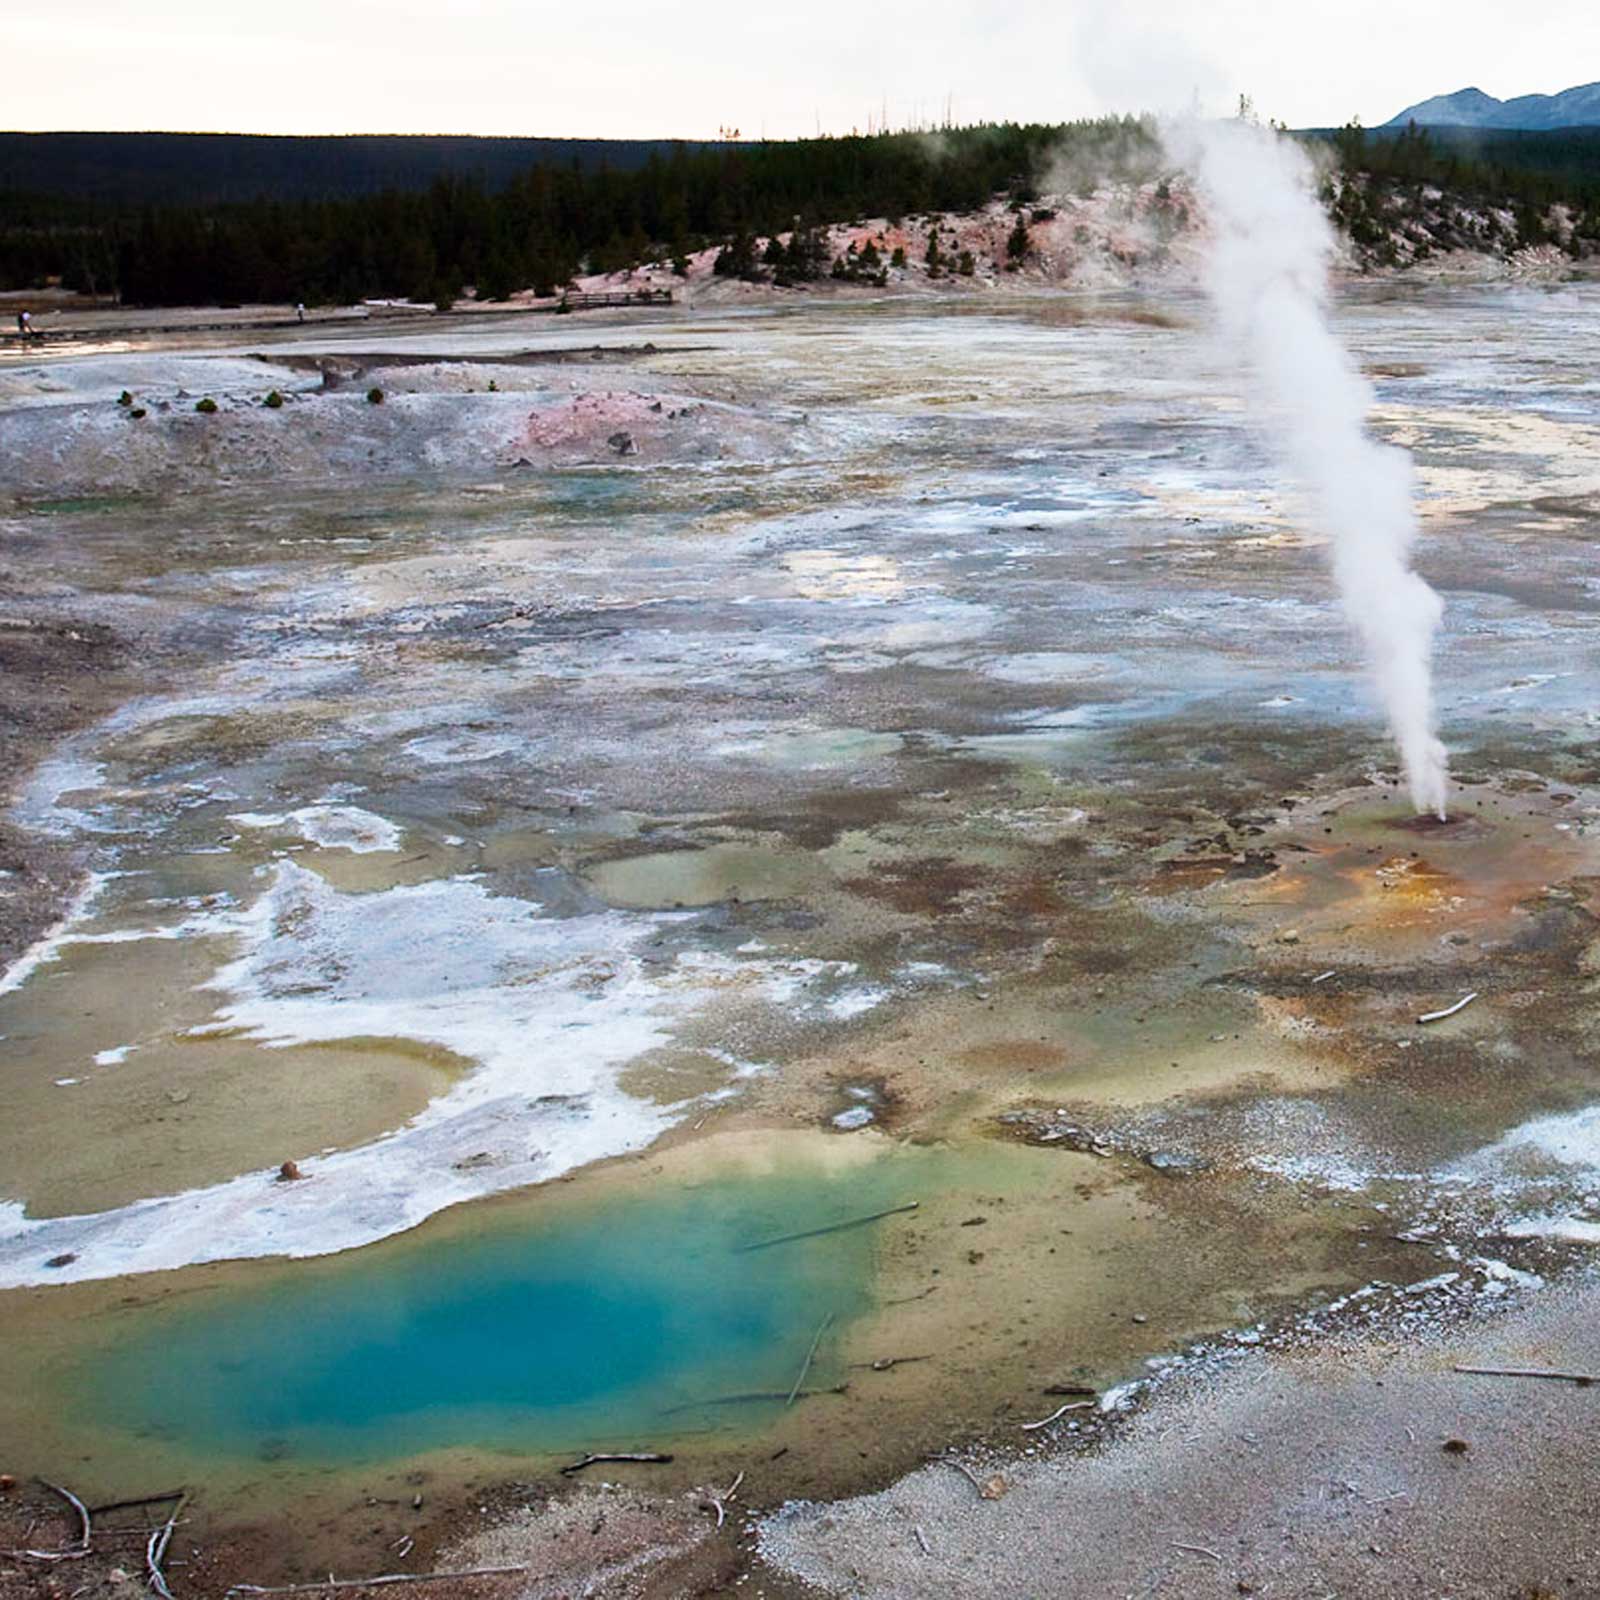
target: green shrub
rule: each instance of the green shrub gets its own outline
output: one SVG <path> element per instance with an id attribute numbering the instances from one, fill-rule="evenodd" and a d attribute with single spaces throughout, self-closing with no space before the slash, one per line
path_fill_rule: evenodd
<path id="1" fill-rule="evenodd" d="M 206 415 L 215 414 L 219 409 L 215 401 L 209 397 L 204 397 L 196 403 L 195 412 Z"/>
<path id="2" fill-rule="evenodd" d="M 957 270 L 960 275 L 971 277 L 975 275 L 975 258 L 970 249 L 963 249 L 960 253 L 958 259 Z"/>
<path id="3" fill-rule="evenodd" d="M 379 405 L 383 403 L 385 398 L 383 390 L 378 387 L 368 389 L 366 397 L 369 403 L 375 405 Z"/>
<path id="4" fill-rule="evenodd" d="M 899 269 L 904 269 L 907 264 L 906 253 L 904 247 L 897 246 L 892 252 L 890 266 Z"/>
<path id="5" fill-rule="evenodd" d="M 263 402 L 268 409 L 279 409 L 284 405 L 284 399 L 280 392 L 275 389 L 268 393 Z"/>

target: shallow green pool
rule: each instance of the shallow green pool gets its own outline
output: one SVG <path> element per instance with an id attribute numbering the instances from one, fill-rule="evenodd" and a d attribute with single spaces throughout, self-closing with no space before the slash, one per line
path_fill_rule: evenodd
<path id="1" fill-rule="evenodd" d="M 270 1268 L 268 1283 L 200 1291 L 137 1320 L 79 1395 L 102 1421 L 186 1451 L 275 1459 L 358 1461 L 460 1446 L 516 1451 L 648 1446 L 677 1434 L 757 1419 L 781 1406 L 825 1322 L 809 1383 L 833 1381 L 833 1335 L 866 1304 L 873 1230 L 865 1227 L 750 1251 L 749 1244 L 854 1216 L 902 1199 L 891 1173 L 736 1178 L 583 1210 L 525 1206 L 485 1212 L 481 1231 L 465 1232 L 459 1216 L 446 1228 L 335 1259 Z"/>

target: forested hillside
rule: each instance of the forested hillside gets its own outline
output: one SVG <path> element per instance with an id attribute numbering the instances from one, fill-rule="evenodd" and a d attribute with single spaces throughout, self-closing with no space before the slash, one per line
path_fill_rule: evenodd
<path id="1" fill-rule="evenodd" d="M 375 295 L 449 300 L 470 284 L 486 299 L 530 287 L 548 293 L 581 271 L 605 271 L 725 243 L 726 270 L 755 274 L 754 237 L 867 217 L 894 218 L 974 210 L 1000 194 L 1024 205 L 1049 186 L 1083 189 L 1103 180 L 1158 177 L 1163 161 L 1153 125 L 1132 117 L 1059 125 L 987 125 L 936 133 L 653 149 L 635 168 L 543 162 L 496 183 L 482 174 L 452 173 L 421 187 L 329 198 L 292 197 L 143 204 L 72 194 L 0 193 L 0 287 L 27 288 L 51 282 L 151 305 L 267 301 L 346 302 Z M 1411 259 L 1388 245 L 1394 219 L 1411 217 L 1435 245 L 1503 249 L 1555 240 L 1577 257 L 1593 250 L 1600 231 L 1600 129 L 1452 137 L 1438 130 L 1367 133 L 1355 127 L 1301 136 L 1332 145 L 1327 203 L 1372 260 Z M 798 250 L 793 261 L 767 263 L 792 281 L 828 270 L 830 264 Z"/>
<path id="2" fill-rule="evenodd" d="M 166 133 L 0 133 L 0 194 L 28 194 L 117 206 L 152 204 L 211 205 L 270 199 L 290 201 L 339 199 L 391 191 L 420 191 L 441 178 L 471 178 L 494 192 L 535 165 L 630 171 L 673 149 L 674 141 L 403 135 L 302 136 Z"/>

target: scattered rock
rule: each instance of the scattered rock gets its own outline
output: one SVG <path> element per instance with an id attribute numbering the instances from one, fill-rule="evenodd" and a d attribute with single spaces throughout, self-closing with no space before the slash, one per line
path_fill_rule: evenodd
<path id="1" fill-rule="evenodd" d="M 292 1160 L 285 1160 L 280 1167 L 277 1182 L 288 1182 L 300 1180 L 303 1176 L 296 1162 Z"/>
<path id="2" fill-rule="evenodd" d="M 631 433 L 624 431 L 618 431 L 608 437 L 607 443 L 616 453 L 622 456 L 629 456 L 638 454 L 638 447 Z"/>
<path id="3" fill-rule="evenodd" d="M 47 1259 L 44 1264 L 48 1268 L 57 1269 L 66 1267 L 78 1259 L 77 1254 L 73 1252 L 66 1252 Z"/>
<path id="4" fill-rule="evenodd" d="M 1445 1441 L 1441 1447 L 1444 1452 L 1455 1455 L 1466 1455 L 1470 1450 L 1471 1446 L 1467 1441 L 1457 1438 L 1452 1438 Z"/>
<path id="5" fill-rule="evenodd" d="M 1209 1163 L 1199 1156 L 1179 1151 L 1163 1150 L 1152 1150 L 1144 1155 L 1145 1164 L 1156 1171 L 1175 1176 L 1191 1176 L 1209 1169 Z"/>

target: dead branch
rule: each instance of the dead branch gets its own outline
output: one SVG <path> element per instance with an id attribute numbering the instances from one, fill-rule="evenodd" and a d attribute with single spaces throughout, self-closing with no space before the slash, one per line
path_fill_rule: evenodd
<path id="1" fill-rule="evenodd" d="M 981 1479 L 963 1462 L 953 1455 L 943 1455 L 932 1458 L 937 1462 L 947 1465 L 962 1473 L 975 1488 L 981 1500 L 998 1500 L 1007 1492 L 1009 1485 L 1003 1475 L 996 1473 L 985 1479 Z"/>
<path id="2" fill-rule="evenodd" d="M 1586 1386 L 1600 1382 L 1600 1374 L 1591 1374 L 1552 1369 L 1533 1369 L 1488 1367 L 1457 1364 L 1453 1370 L 1465 1374 L 1536 1379 L 1548 1379 L 1571 1382 L 1579 1386 Z"/>
<path id="3" fill-rule="evenodd" d="M 67 1502 L 77 1514 L 80 1524 L 80 1533 L 76 1548 L 84 1552 L 89 1550 L 91 1542 L 91 1521 L 90 1512 L 82 1501 L 69 1490 L 41 1478 L 37 1480 L 47 1489 Z"/>
<path id="4" fill-rule="evenodd" d="M 100 1515 L 114 1511 L 175 1500 L 183 1496 L 186 1492 L 182 1487 L 171 1491 L 121 1499 L 107 1503 L 97 1504 L 89 1508 L 91 1514 Z"/>
<path id="5" fill-rule="evenodd" d="M 1019 1425 L 1025 1431 L 1036 1431 L 1053 1423 L 1069 1412 L 1087 1409 L 1094 1410 L 1098 1401 L 1086 1400 L 1065 1403 L 1047 1417 L 1038 1421 Z"/>
<path id="6" fill-rule="evenodd" d="M 822 1338 L 834 1318 L 831 1312 L 823 1318 L 817 1329 L 807 1353 L 805 1360 L 785 1401 L 785 1408 L 792 1406 L 811 1367 Z"/>
<path id="7" fill-rule="evenodd" d="M 173 1533 L 188 1497 L 185 1490 L 179 1496 L 165 1524 L 151 1534 L 146 1550 L 146 1565 L 149 1587 L 164 1600 L 174 1600 L 162 1569 Z"/>
<path id="8" fill-rule="evenodd" d="M 620 1453 L 590 1453 L 580 1460 L 559 1469 L 560 1475 L 572 1475 L 592 1465 L 610 1463 L 662 1464 L 671 1462 L 674 1458 L 671 1453 L 641 1452 L 624 1452 Z"/>
<path id="9" fill-rule="evenodd" d="M 981 1494 L 983 1487 L 983 1483 L 967 1465 L 954 1456 L 945 1455 L 934 1458 L 939 1462 L 953 1468 L 962 1474 Z"/>
<path id="10" fill-rule="evenodd" d="M 920 1525 L 913 1525 L 913 1532 L 924 1556 L 931 1556 L 931 1549 L 926 1536 Z"/>
<path id="11" fill-rule="evenodd" d="M 850 1364 L 852 1370 L 868 1370 L 880 1372 L 889 1370 L 899 1365 L 920 1362 L 932 1359 L 930 1355 L 922 1354 L 918 1355 L 877 1358 L 869 1362 L 860 1362 Z"/>
<path id="12" fill-rule="evenodd" d="M 716 1525 L 719 1530 L 723 1527 L 726 1520 L 726 1507 L 735 1497 L 745 1477 L 745 1472 L 741 1470 L 727 1490 L 719 1491 L 708 1491 L 707 1502 L 716 1515 L 717 1520 Z"/>
<path id="13" fill-rule="evenodd" d="M 1204 1556 L 1219 1564 L 1223 1564 L 1223 1557 L 1217 1552 L 1206 1547 L 1173 1541 L 1172 1547 L 1178 1550 Z"/>
<path id="14" fill-rule="evenodd" d="M 866 1225 L 879 1220 L 918 1209 L 919 1202 L 914 1200 L 905 1204 L 836 1223 L 755 1242 L 738 1247 L 741 1254 L 764 1249 L 792 1242 L 828 1235 Z"/>
<path id="15" fill-rule="evenodd" d="M 716 1406 L 786 1401 L 788 1396 L 786 1391 L 751 1391 L 711 1397 L 698 1401 L 680 1403 L 662 1410 L 659 1414 L 665 1416 Z M 823 1388 L 802 1388 L 794 1395 L 795 1400 L 828 1395 L 842 1395 L 849 1392 L 849 1384 L 840 1384 Z"/>
<path id="16" fill-rule="evenodd" d="M 49 1563 L 82 1559 L 91 1553 L 91 1514 L 82 1501 L 68 1490 L 41 1478 L 39 1483 L 69 1504 L 78 1516 L 80 1528 L 78 1543 L 53 1551 L 29 1548 L 13 1549 L 0 1552 L 10 1559 L 22 1559 Z"/>
<path id="17" fill-rule="evenodd" d="M 1420 1015 L 1417 1019 L 1419 1026 L 1446 1019 L 1459 1013 L 1479 997 L 1476 991 L 1467 994 L 1457 1002 L 1449 1007 Z"/>
<path id="18" fill-rule="evenodd" d="M 938 1285 L 930 1285 L 918 1293 L 882 1302 L 885 1307 L 890 1307 L 913 1303 L 929 1296 L 936 1292 Z"/>
<path id="19" fill-rule="evenodd" d="M 226 1591 L 226 1595 L 278 1595 L 307 1593 L 395 1584 L 437 1582 L 482 1576 L 523 1573 L 531 1569 L 524 1565 L 509 1565 L 416 1574 L 388 1574 L 367 1578 L 342 1580 L 331 1578 L 318 1582 L 272 1587 L 243 1584 L 234 1585 Z"/>

